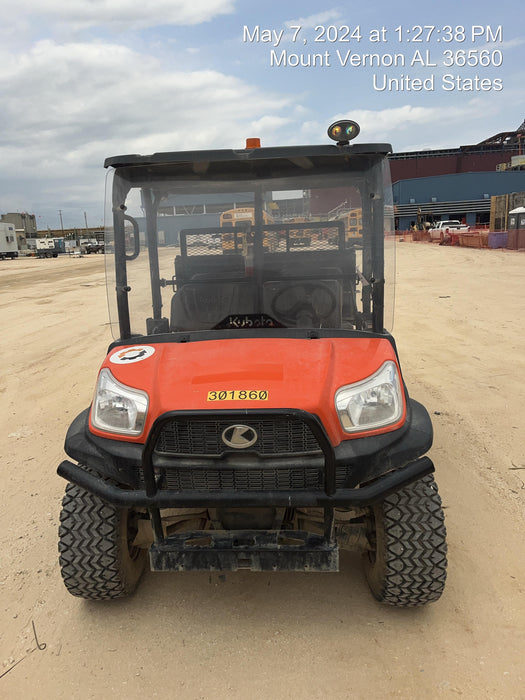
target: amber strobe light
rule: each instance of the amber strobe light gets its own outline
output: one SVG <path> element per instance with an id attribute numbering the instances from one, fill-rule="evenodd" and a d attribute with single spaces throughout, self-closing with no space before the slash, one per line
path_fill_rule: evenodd
<path id="1" fill-rule="evenodd" d="M 330 138 L 338 142 L 338 145 L 345 145 L 359 134 L 360 128 L 356 122 L 349 120 L 339 120 L 341 121 L 334 122 L 328 129 L 327 133 Z"/>
<path id="2" fill-rule="evenodd" d="M 260 148 L 261 146 L 260 139 L 258 138 L 247 138 L 246 141 L 246 149 Z"/>

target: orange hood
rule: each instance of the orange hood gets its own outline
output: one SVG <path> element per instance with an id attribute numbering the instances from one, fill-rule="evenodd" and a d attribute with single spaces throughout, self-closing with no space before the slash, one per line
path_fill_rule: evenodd
<path id="1" fill-rule="evenodd" d="M 334 405 L 334 394 L 340 386 L 357 382 L 371 375 L 387 360 L 398 361 L 389 340 L 374 338 L 300 339 L 275 338 L 269 339 L 246 338 L 180 343 L 168 343 L 120 346 L 109 353 L 102 366 L 108 368 L 116 379 L 126 385 L 146 391 L 150 399 L 145 431 L 138 439 L 110 434 L 113 439 L 143 442 L 156 418 L 167 411 L 202 410 L 210 411 L 278 408 L 302 410 L 319 416 L 334 446 L 350 436 L 342 430 Z M 398 428 L 405 420 L 405 410 L 400 423 L 373 432 L 387 432 Z M 94 434 L 110 436 L 92 427 Z M 362 435 L 356 432 L 352 438 Z"/>

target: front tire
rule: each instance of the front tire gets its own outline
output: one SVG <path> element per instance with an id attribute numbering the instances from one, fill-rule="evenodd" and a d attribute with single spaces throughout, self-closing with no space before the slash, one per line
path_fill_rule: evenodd
<path id="1" fill-rule="evenodd" d="M 76 485 L 68 483 L 62 503 L 59 531 L 59 558 L 63 580 L 66 587 L 72 595 L 91 600 L 107 600 L 126 596 L 135 590 L 145 565 L 146 551 L 135 547 L 133 543 L 137 530 L 135 517 L 130 509 L 119 509 L 107 504 L 95 495 Z"/>
<path id="2" fill-rule="evenodd" d="M 397 607 L 408 607 L 421 606 L 439 599 L 443 591 L 446 578 L 447 557 L 446 532 L 441 501 L 433 476 L 429 475 L 388 496 L 381 502 L 372 507 L 369 534 L 372 550 L 364 554 L 364 570 L 370 589 L 377 600 Z"/>

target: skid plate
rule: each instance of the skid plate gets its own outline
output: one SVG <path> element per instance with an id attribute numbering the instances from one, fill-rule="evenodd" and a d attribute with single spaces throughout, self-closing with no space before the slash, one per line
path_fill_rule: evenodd
<path id="1" fill-rule="evenodd" d="M 321 535 L 298 531 L 221 531 L 209 530 L 171 535 L 158 543 L 154 543 L 150 549 L 150 565 L 152 571 L 235 571 L 239 570 L 264 571 L 294 571 L 337 572 L 339 568 L 338 548 L 335 541 L 331 542 Z"/>

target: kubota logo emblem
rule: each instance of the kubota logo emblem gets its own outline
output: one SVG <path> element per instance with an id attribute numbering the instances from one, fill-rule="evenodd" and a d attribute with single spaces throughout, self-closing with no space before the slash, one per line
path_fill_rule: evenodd
<path id="1" fill-rule="evenodd" d="M 253 428 L 245 425 L 232 425 L 225 429 L 222 434 L 222 441 L 229 447 L 236 449 L 244 449 L 253 446 L 259 437 Z"/>

